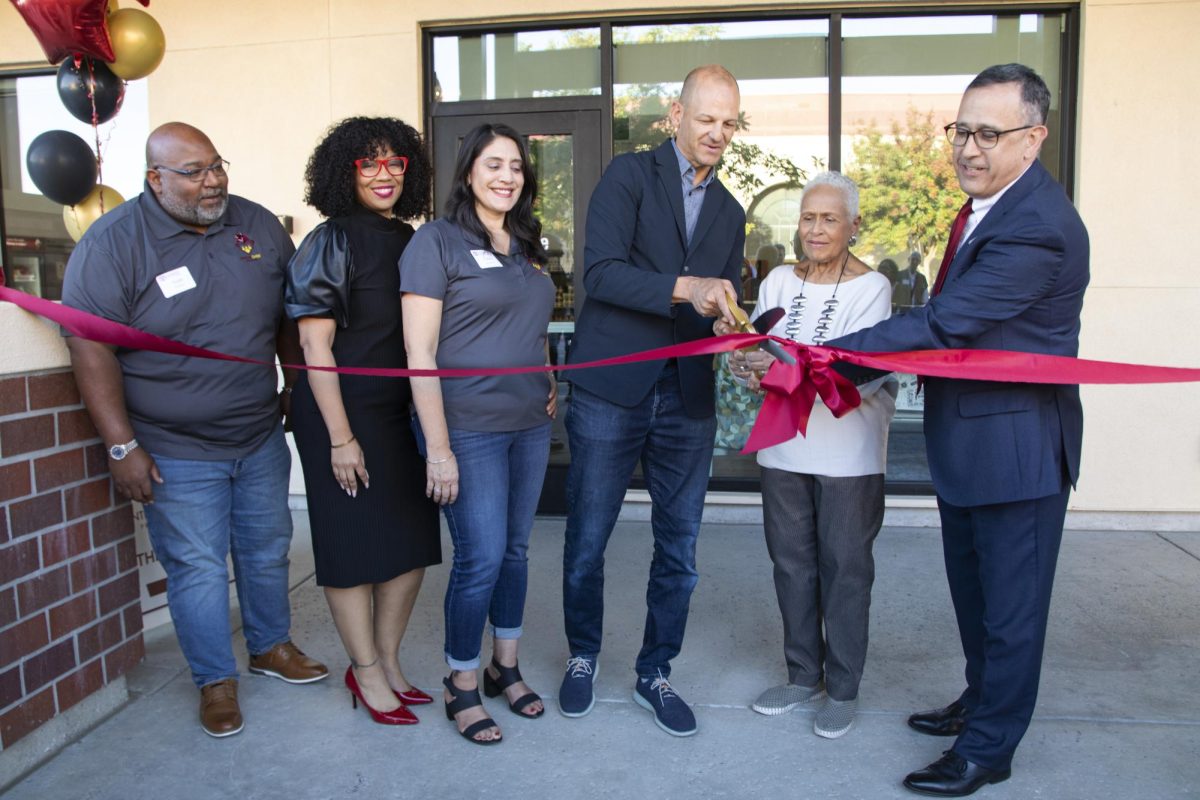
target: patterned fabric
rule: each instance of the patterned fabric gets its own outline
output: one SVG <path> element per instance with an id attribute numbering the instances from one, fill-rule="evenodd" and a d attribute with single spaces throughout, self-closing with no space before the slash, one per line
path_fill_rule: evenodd
<path id="1" fill-rule="evenodd" d="M 736 381 L 728 365 L 728 354 L 721 354 L 716 357 L 715 372 L 715 388 L 717 428 L 714 445 L 717 451 L 739 452 L 745 445 L 762 404 L 762 397 Z"/>

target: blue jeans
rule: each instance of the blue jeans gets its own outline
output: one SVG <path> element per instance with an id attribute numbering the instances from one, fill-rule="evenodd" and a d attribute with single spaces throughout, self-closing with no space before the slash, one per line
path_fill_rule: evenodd
<path id="1" fill-rule="evenodd" d="M 153 455 L 165 483 L 154 486 L 154 502 L 145 506 L 150 539 L 156 556 L 166 571 L 168 603 L 180 646 L 190 666 L 193 680 L 198 687 L 238 675 L 231 642 L 227 558 L 231 552 L 245 640 L 250 654 L 260 654 L 289 639 L 288 554 L 293 529 L 288 504 L 290 456 L 281 426 L 259 449 L 245 458 L 213 461 L 183 459 Z"/>
<path id="2" fill-rule="evenodd" d="M 486 621 L 490 619 L 496 639 L 517 639 L 521 637 L 528 578 L 528 543 L 548 461 L 551 427 L 549 421 L 544 425 L 513 432 L 483 432 L 449 428 L 450 444 L 459 469 L 459 493 L 455 502 L 442 507 L 455 550 L 444 602 L 445 628 L 444 658 L 452 670 L 471 671 L 480 666 L 481 642 Z M 417 425 L 419 448 L 425 454 L 425 441 Z"/>
<path id="3" fill-rule="evenodd" d="M 646 596 L 647 612 L 643 643 L 635 664 L 638 676 L 670 675 L 670 662 L 681 650 L 692 592 L 697 582 L 695 551 L 713 452 L 716 418 L 693 419 L 684 412 L 676 369 L 668 365 L 648 397 L 629 409 L 573 386 L 566 421 L 571 457 L 567 481 L 568 515 L 564 550 L 563 593 L 565 625 L 571 656 L 598 656 L 601 645 L 603 619 L 604 553 L 639 457 L 652 502 L 653 555 Z"/>

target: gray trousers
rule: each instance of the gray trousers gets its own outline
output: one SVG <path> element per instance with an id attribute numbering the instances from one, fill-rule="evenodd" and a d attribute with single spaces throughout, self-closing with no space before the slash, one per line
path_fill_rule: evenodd
<path id="1" fill-rule="evenodd" d="M 774 567 L 774 580 L 784 628 L 784 648 L 790 684 L 815 687 L 824 676 L 827 694 L 834 700 L 850 700 L 857 697 L 867 651 L 870 597 L 874 576 L 873 543 L 882 525 L 884 507 L 883 476 L 829 477 L 762 468 L 762 491 L 766 542 Z"/>

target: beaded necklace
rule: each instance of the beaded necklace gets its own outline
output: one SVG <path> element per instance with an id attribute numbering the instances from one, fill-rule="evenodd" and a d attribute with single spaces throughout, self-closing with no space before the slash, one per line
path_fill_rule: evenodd
<path id="1" fill-rule="evenodd" d="M 836 281 L 833 292 L 829 298 L 825 300 L 823 309 L 817 323 L 811 344 L 818 345 L 824 342 L 830 333 L 833 314 L 840 302 L 836 296 L 847 265 L 850 254 L 847 250 Z M 808 273 L 807 268 L 802 278 L 800 290 L 793 300 L 788 313 L 785 334 L 794 341 L 799 341 L 801 323 L 804 313 L 807 299 L 804 294 Z"/>

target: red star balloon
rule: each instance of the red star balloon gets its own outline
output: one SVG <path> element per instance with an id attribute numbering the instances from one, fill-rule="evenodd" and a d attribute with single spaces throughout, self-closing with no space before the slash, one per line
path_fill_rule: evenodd
<path id="1" fill-rule="evenodd" d="M 105 62 L 112 62 L 114 58 L 106 22 L 108 0 L 10 0 L 40 43 L 50 63 L 55 64 L 70 55 L 77 53 L 93 57 Z"/>

